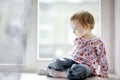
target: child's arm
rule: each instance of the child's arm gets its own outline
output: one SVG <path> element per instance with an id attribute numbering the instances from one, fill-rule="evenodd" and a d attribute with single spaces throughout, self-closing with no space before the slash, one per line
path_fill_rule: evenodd
<path id="1" fill-rule="evenodd" d="M 100 60 L 101 60 L 99 63 L 100 66 L 100 70 L 99 77 L 106 78 L 108 78 L 108 65 L 106 57 L 106 55 L 103 55 Z"/>
<path id="2" fill-rule="evenodd" d="M 108 78 L 108 74 L 103 74 L 105 75 L 99 75 L 98 77 L 104 78 Z"/>
<path id="3" fill-rule="evenodd" d="M 101 50 L 98 51 L 98 57 L 97 61 L 100 67 L 100 71 L 98 76 L 104 78 L 108 78 L 108 64 L 106 55 L 106 51 L 103 43 L 102 44 Z"/>

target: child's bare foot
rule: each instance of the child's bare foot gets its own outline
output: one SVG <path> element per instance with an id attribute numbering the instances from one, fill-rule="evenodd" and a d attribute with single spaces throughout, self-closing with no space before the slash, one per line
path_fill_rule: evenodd
<path id="1" fill-rule="evenodd" d="M 54 70 L 52 69 L 48 69 L 49 74 L 53 77 L 54 77 L 66 78 L 66 72 L 62 71 L 64 72 Z"/>
<path id="2" fill-rule="evenodd" d="M 45 70 L 47 69 L 43 68 L 38 69 L 38 72 L 36 72 L 40 75 L 45 75 Z"/>

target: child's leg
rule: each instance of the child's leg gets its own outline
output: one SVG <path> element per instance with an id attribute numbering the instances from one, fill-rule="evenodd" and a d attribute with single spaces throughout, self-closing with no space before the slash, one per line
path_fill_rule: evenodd
<path id="1" fill-rule="evenodd" d="M 72 67 L 67 70 L 67 78 L 69 78 L 71 80 L 84 80 L 86 78 L 91 77 L 91 70 L 87 65 L 81 64 L 73 64 Z"/>
<path id="2" fill-rule="evenodd" d="M 56 77 L 67 78 L 66 74 L 66 70 L 70 67 L 73 66 L 71 65 L 75 63 L 73 60 L 65 58 L 61 59 L 63 60 L 59 59 L 55 59 L 54 62 L 50 63 L 47 68 L 46 71 L 46 75 L 49 77 Z"/>
<path id="3" fill-rule="evenodd" d="M 38 74 L 43 75 L 47 75 L 48 77 L 52 77 L 50 76 L 55 77 L 59 77 L 66 78 L 66 69 L 67 69 L 72 66 L 72 64 L 76 63 L 74 61 L 70 59 L 64 58 L 63 60 L 59 59 L 55 59 L 53 62 L 48 65 L 47 69 L 39 69 Z"/>
<path id="4" fill-rule="evenodd" d="M 67 78 L 66 73 L 65 71 L 57 71 L 53 69 L 48 69 L 47 72 L 48 72 L 50 76 L 60 78 Z"/>
<path id="5" fill-rule="evenodd" d="M 66 77 L 66 72 L 64 71 L 57 71 L 52 69 L 48 69 L 47 72 L 50 76 L 55 77 L 67 78 Z M 38 70 L 38 74 L 41 75 L 46 75 L 46 69 L 45 68 L 41 68 Z"/>

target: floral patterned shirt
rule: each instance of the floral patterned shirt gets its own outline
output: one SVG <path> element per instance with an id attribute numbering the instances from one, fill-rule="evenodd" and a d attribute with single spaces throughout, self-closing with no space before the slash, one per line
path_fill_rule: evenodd
<path id="1" fill-rule="evenodd" d="M 76 38 L 74 42 L 75 46 L 75 48 L 72 53 L 71 55 L 71 59 L 75 61 L 76 62 L 81 63 L 87 65 L 91 68 L 93 74 L 97 76 L 103 75 L 108 73 L 108 65 L 106 56 L 106 52 L 104 44 L 100 38 L 98 37 L 94 39 L 86 39 L 82 37 L 80 38 Z"/>

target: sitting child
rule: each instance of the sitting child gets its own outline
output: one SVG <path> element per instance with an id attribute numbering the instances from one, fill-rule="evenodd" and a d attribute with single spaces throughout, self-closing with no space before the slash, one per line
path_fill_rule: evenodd
<path id="1" fill-rule="evenodd" d="M 94 23 L 94 18 L 91 13 L 90 13 L 86 11 L 82 11 L 75 13 L 71 18 L 71 26 L 73 30 L 73 33 L 78 37 L 75 40 L 75 48 L 70 56 L 70 58 L 56 59 L 54 59 L 52 63 L 49 64 L 46 70 L 44 70 L 40 69 L 40 75 L 42 70 L 44 75 L 45 74 L 49 77 L 55 77 L 68 78 L 70 80 L 81 80 L 90 77 L 95 76 L 104 78 L 108 78 L 108 65 L 106 55 L 105 47 L 103 41 L 98 37 L 94 34 L 93 35 L 92 30 L 94 27 L 95 21 Z"/>

